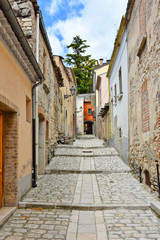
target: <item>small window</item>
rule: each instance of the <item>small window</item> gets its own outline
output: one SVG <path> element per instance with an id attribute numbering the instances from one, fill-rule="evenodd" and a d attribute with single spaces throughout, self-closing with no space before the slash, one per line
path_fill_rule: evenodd
<path id="1" fill-rule="evenodd" d="M 119 129 L 119 138 L 123 137 L 122 136 L 122 132 L 120 127 Z"/>
<path id="2" fill-rule="evenodd" d="M 114 95 L 115 99 L 115 103 L 117 103 L 117 87 L 116 83 L 114 87 L 115 97 Z"/>
<path id="3" fill-rule="evenodd" d="M 88 115 L 92 115 L 92 109 L 88 109 Z"/>
<path id="4" fill-rule="evenodd" d="M 27 122 L 31 122 L 32 115 L 31 110 L 32 112 L 31 101 L 30 99 L 27 95 L 26 97 L 26 120 Z"/>
<path id="5" fill-rule="evenodd" d="M 46 122 L 46 140 L 49 140 L 49 123 L 47 119 Z"/>
<path id="6" fill-rule="evenodd" d="M 119 94 L 122 94 L 122 70 L 120 66 L 119 73 Z"/>
<path id="7" fill-rule="evenodd" d="M 47 67 L 47 57 L 45 49 L 43 51 L 43 73 L 46 79 Z"/>

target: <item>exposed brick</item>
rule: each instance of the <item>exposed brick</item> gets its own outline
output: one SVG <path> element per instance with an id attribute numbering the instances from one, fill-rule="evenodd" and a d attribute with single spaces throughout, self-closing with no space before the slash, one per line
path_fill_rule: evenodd
<path id="1" fill-rule="evenodd" d="M 5 206 L 16 206 L 18 202 L 18 178 L 17 174 L 18 174 L 17 170 L 18 166 L 18 121 L 17 114 L 8 112 L 6 113 L 5 114 L 5 154 L 4 173 L 5 171 L 4 178 L 4 202 Z"/>

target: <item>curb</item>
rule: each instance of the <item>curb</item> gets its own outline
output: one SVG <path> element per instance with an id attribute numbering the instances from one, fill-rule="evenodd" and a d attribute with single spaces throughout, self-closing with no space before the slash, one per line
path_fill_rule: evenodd
<path id="1" fill-rule="evenodd" d="M 47 169 L 49 170 L 45 170 L 45 174 L 105 174 L 120 173 L 129 173 L 132 171 L 130 170 L 116 170 L 118 171 L 111 170 L 107 171 L 101 170 L 61 170 L 51 169 Z"/>
<path id="2" fill-rule="evenodd" d="M 160 201 L 154 201 L 152 202 L 151 203 L 151 208 L 160 218 Z"/>
<path id="3" fill-rule="evenodd" d="M 55 157 L 103 157 L 114 156 L 112 157 L 117 156 L 119 156 L 119 154 L 110 154 L 96 155 L 88 155 L 90 154 L 86 155 L 84 154 L 78 155 L 74 155 L 60 154 L 56 154 L 55 152 Z"/>
<path id="4" fill-rule="evenodd" d="M 12 216 L 15 211 L 16 211 L 17 207 L 3 207 L 1 208 L 0 209 L 0 227 L 2 227 L 7 220 Z"/>
<path id="5" fill-rule="evenodd" d="M 65 146 L 62 145 L 58 146 L 57 144 L 56 149 L 65 148 L 67 148 L 72 149 L 70 148 L 77 149 L 100 149 L 100 148 L 104 149 L 106 147 L 102 146 L 98 146 L 86 147 L 77 146 L 69 145 L 63 145 Z"/>
<path id="6" fill-rule="evenodd" d="M 92 204 L 94 205 L 86 204 L 70 204 L 56 203 L 58 204 L 50 203 L 46 203 L 24 202 L 19 202 L 19 207 L 22 208 L 34 208 L 51 209 L 60 209 L 77 210 L 92 211 L 105 210 L 116 209 L 120 208 L 123 209 L 138 210 L 136 209 L 143 210 L 147 210 L 150 208 L 150 204 L 133 205 L 125 204 L 117 205 L 111 204 L 105 205 L 107 204 Z"/>

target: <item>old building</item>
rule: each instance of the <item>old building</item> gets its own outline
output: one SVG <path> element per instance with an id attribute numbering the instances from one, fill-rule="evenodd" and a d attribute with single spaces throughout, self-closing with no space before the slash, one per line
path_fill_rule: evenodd
<path id="1" fill-rule="evenodd" d="M 78 94 L 76 104 L 77 123 L 76 121 L 77 128 L 77 133 L 78 135 L 89 134 L 95 134 L 95 95 L 94 93 L 90 93 L 88 94 Z"/>
<path id="2" fill-rule="evenodd" d="M 100 77 L 104 74 L 104 78 L 106 73 L 107 74 L 108 65 L 108 61 L 104 62 L 103 59 L 100 59 L 100 63 L 99 65 L 97 60 L 97 65 L 95 65 L 95 67 L 92 72 L 93 92 L 95 92 L 95 100 L 96 98 L 95 105 L 95 119 L 96 117 L 95 126 L 95 135 L 100 138 L 101 136 L 100 132 L 101 132 L 102 128 L 100 131 L 100 118 L 99 114 L 100 112 L 100 108 L 103 106 L 100 106 L 100 97 L 101 95 L 99 87 L 98 78 L 100 81 Z M 107 94 L 106 92 L 104 97 L 106 98 L 108 93 Z M 105 91 L 104 88 L 103 91 Z"/>
<path id="3" fill-rule="evenodd" d="M 16 15 L 18 20 L 34 54 L 45 77 L 45 83 L 38 87 L 38 89 L 35 93 L 36 97 L 36 116 L 38 116 L 36 119 L 36 139 L 35 143 L 36 149 L 36 156 L 35 171 L 39 174 L 44 174 L 45 166 L 50 160 L 53 155 L 54 149 L 57 143 L 58 135 L 58 106 L 60 93 L 60 89 L 63 85 L 63 78 L 61 72 L 54 59 L 49 41 L 44 24 L 42 15 L 38 5 L 37 6 L 37 1 L 29 1 L 31 0 L 24 1 L 10 0 L 13 9 Z"/>
<path id="4" fill-rule="evenodd" d="M 55 54 L 54 59 L 61 72 L 63 79 L 63 87 L 60 88 L 60 93 L 59 102 L 58 107 L 59 105 L 58 116 L 58 131 L 60 136 L 65 138 L 68 137 L 73 138 L 73 137 L 75 134 L 75 107 L 76 87 L 76 80 L 72 68 L 66 67 L 63 62 L 63 58 L 60 56 L 56 56 Z M 73 88 L 73 92 L 71 92 L 71 88 Z"/>
<path id="5" fill-rule="evenodd" d="M 0 206 L 16 206 L 20 197 L 28 191 L 31 186 L 32 180 L 32 102 L 32 91 L 38 83 L 42 83 L 44 78 L 44 77 L 27 41 L 9 4 L 8 0 L 4 1 L 0 1 L 0 77 Z"/>
<path id="6" fill-rule="evenodd" d="M 121 22 L 116 38 L 113 51 L 109 68 L 107 75 L 109 79 L 110 85 L 110 105 L 111 127 L 111 136 L 109 141 L 109 145 L 115 147 L 125 162 L 128 163 L 128 157 L 129 137 L 128 114 L 128 66 L 127 43 L 127 35 L 125 29 L 125 23 L 126 21 L 123 15 Z"/>
<path id="7" fill-rule="evenodd" d="M 160 47 L 160 1 L 158 0 L 151 1 L 141 0 L 129 0 L 126 14 L 127 26 L 128 56 L 129 92 L 129 113 L 130 135 L 130 153 L 129 160 L 131 165 L 137 174 L 141 166 L 143 181 L 153 189 L 157 189 L 157 175 L 156 171 L 155 160 L 159 160 L 160 164 L 160 89 Z"/>
<path id="8" fill-rule="evenodd" d="M 99 130 L 98 134 L 99 138 L 103 139 L 106 141 L 108 141 L 109 137 L 109 128 L 110 130 L 109 122 L 110 124 L 109 117 L 109 80 L 107 77 L 107 73 L 110 61 L 108 60 L 105 62 L 103 62 L 103 59 L 100 59 L 100 66 L 96 67 L 93 71 L 94 73 L 99 72 L 99 74 L 97 74 L 96 89 L 98 91 L 97 98 L 98 105 L 97 112 L 97 121 L 99 124 L 98 128 Z"/>

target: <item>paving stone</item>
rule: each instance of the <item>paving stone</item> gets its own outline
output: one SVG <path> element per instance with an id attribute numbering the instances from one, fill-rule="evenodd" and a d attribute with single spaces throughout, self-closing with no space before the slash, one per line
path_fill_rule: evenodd
<path id="1" fill-rule="evenodd" d="M 77 179 L 77 175 L 73 174 L 68 174 L 66 175 L 44 175 L 37 183 L 37 187 L 30 190 L 22 200 L 22 202 L 36 202 L 41 203 L 39 202 L 48 203 L 61 203 L 59 202 L 68 203 L 72 203 L 76 186 Z"/>
<path id="2" fill-rule="evenodd" d="M 17 234 L 17 230 L 21 230 L 18 232 L 22 233 L 23 239 L 23 240 L 36 239 L 65 239 L 67 233 L 67 229 L 69 224 L 71 213 L 71 211 L 65 210 L 58 210 L 36 209 L 38 210 L 30 209 L 18 209 L 16 212 L 9 220 L 1 229 L 0 231 L 0 235 L 1 239 L 17 240 L 22 239 L 22 238 L 14 234 Z M 22 229 L 17 228 L 17 222 L 19 219 L 23 219 L 24 218 L 26 219 L 26 223 L 23 223 Z M 52 222 L 52 225 L 46 224 L 43 220 L 46 216 L 50 216 L 50 220 L 48 221 Z M 27 223 L 31 221 L 33 215 L 37 220 L 36 223 L 29 224 Z M 63 226 L 61 223 L 65 220 L 67 224 L 67 226 Z M 12 227 L 7 227 L 10 226 L 10 222 L 13 222 L 14 220 L 14 224 L 12 224 Z M 58 226 L 56 230 L 51 232 L 55 227 L 56 226 Z M 59 225 L 56 224 L 59 222 Z M 62 233 L 63 230 L 63 235 Z"/>
<path id="3" fill-rule="evenodd" d="M 112 240 L 116 239 L 121 240 L 149 240 L 153 239 L 160 240 L 160 220 L 149 207 L 151 202 L 155 202 L 154 196 L 147 192 L 144 188 L 133 176 L 130 172 L 129 166 L 124 163 L 114 148 L 105 148 L 101 140 L 88 136 L 81 136 L 82 139 L 76 141 L 70 146 L 68 145 L 60 146 L 56 151 L 57 156 L 53 158 L 49 165 L 46 167 L 46 171 L 55 170 L 61 171 L 65 169 L 65 173 L 47 174 L 43 176 L 39 176 L 37 182 L 37 188 L 31 189 L 22 200 L 25 207 L 27 202 L 37 206 L 31 208 L 17 209 L 11 218 L 0 228 L 0 240 L 44 240 L 51 239 L 60 240 L 64 239 L 69 240 Z M 50 207 L 56 207 L 60 205 L 69 209 L 47 209 Z M 106 210 L 96 210 L 105 206 Z M 157 208 L 159 204 L 159 200 L 155 207 Z M 79 172 L 71 173 L 70 170 Z M 73 207 L 79 209 L 73 211 Z"/>

